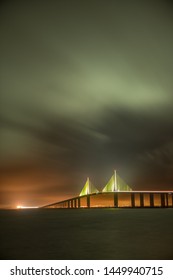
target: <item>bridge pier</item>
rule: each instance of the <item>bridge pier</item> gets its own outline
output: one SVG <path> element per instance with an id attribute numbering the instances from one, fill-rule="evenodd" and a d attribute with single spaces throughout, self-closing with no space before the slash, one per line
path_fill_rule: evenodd
<path id="1" fill-rule="evenodd" d="M 166 207 L 168 207 L 168 194 L 166 192 L 165 196 L 166 194 Z"/>
<path id="2" fill-rule="evenodd" d="M 78 208 L 80 208 L 80 198 L 78 198 Z"/>
<path id="3" fill-rule="evenodd" d="M 141 192 L 140 195 L 140 207 L 144 207 L 144 196 Z"/>
<path id="4" fill-rule="evenodd" d="M 118 193 L 114 193 L 114 207 L 118 207 Z"/>
<path id="5" fill-rule="evenodd" d="M 161 195 L 161 207 L 165 207 L 165 197 L 164 193 L 159 194 Z"/>
<path id="6" fill-rule="evenodd" d="M 131 193 L 131 207 L 134 208 L 135 206 L 135 194 L 133 193 Z"/>
<path id="7" fill-rule="evenodd" d="M 87 195 L 87 207 L 90 208 L 90 195 Z"/>
<path id="8" fill-rule="evenodd" d="M 153 193 L 150 193 L 150 207 L 154 207 L 154 197 Z"/>

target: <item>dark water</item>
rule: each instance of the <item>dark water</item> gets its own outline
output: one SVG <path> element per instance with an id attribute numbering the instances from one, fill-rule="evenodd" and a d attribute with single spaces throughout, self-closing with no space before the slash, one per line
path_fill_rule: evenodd
<path id="1" fill-rule="evenodd" d="M 173 209 L 78 209 L 34 209 L 30 210 L 0 210 L 0 239 L 1 259 L 173 259 Z"/>

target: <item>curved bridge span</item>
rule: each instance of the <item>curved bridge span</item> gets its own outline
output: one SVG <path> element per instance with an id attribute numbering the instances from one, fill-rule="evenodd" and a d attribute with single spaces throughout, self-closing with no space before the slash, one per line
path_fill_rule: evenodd
<path id="1" fill-rule="evenodd" d="M 157 207 L 161 208 L 169 207 L 173 207 L 173 191 L 134 191 L 117 175 L 115 170 L 113 175 L 102 191 L 98 191 L 97 189 L 91 182 L 88 177 L 84 186 L 79 195 L 79 196 L 75 197 L 65 200 L 57 202 L 45 206 L 42 208 L 66 208 L 70 209 L 77 208 L 111 208 L 109 207 L 118 208 L 128 207 L 131 208 L 150 208 Z"/>
<path id="2" fill-rule="evenodd" d="M 151 207 L 149 208 L 158 207 L 173 207 L 173 192 L 132 192 L 134 191 L 130 192 L 106 193 L 107 194 L 99 193 L 92 194 L 71 198 L 69 199 L 44 206 L 44 208 L 99 208 L 114 207 L 118 208 L 125 207 L 136 208 Z"/>

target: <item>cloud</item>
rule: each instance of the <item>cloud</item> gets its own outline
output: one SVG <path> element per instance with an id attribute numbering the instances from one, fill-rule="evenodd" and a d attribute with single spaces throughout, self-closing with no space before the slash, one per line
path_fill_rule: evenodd
<path id="1" fill-rule="evenodd" d="M 169 142 L 167 143 L 162 145 L 162 146 L 155 148 L 153 150 L 146 152 L 142 157 L 141 155 L 141 159 L 147 162 L 151 162 L 156 165 L 159 165 L 161 168 L 169 170 L 171 173 L 173 169 L 173 142 Z"/>
<path id="2" fill-rule="evenodd" d="M 48 174 L 58 174 L 60 181 L 66 182 L 62 186 L 66 192 L 75 189 L 75 185 L 81 186 L 85 177 L 89 175 L 101 186 L 104 178 L 109 178 L 112 169 L 117 168 L 126 181 L 130 181 L 137 189 L 141 183 L 144 187 L 148 187 L 148 180 L 159 181 L 161 176 L 158 172 L 159 168 L 171 170 L 172 166 L 172 135 L 173 118 L 172 97 L 172 51 L 173 47 L 172 16 L 172 6 L 169 1 L 158 1 L 156 6 L 155 1 L 133 1 L 130 5 L 128 1 L 95 1 L 83 3 L 76 0 L 75 4 L 70 1 L 42 1 L 41 5 L 33 1 L 24 4 L 20 0 L 3 5 L 1 32 L 2 36 L 1 53 L 1 160 L 0 165 L 5 176 L 13 177 L 16 171 L 24 181 L 23 173 L 28 181 L 31 165 L 40 179 L 39 170 Z M 50 175 L 55 178 L 49 181 L 52 186 L 56 185 L 56 176 Z M 171 176 L 169 171 L 166 182 L 170 180 Z M 40 180 L 40 186 L 44 186 L 44 180 Z M 74 184 L 70 183 L 71 177 Z M 151 175 L 148 169 L 152 170 Z"/>

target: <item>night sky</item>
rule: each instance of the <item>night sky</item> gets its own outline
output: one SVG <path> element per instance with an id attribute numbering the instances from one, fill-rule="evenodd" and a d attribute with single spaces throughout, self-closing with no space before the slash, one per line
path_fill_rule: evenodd
<path id="1" fill-rule="evenodd" d="M 130 1 L 126 0 L 88 1 L 16 1 L 7 1 L 1 3 L 0 27 L 1 31 L 0 60 L 1 83 L 0 122 L 0 174 L 1 178 L 0 199 L 0 207 L 15 207 L 19 205 L 39 206 L 78 195 L 88 175 L 94 185 L 101 190 L 112 175 L 114 168 L 133 190 L 173 190 L 173 6 L 170 1 Z"/>

